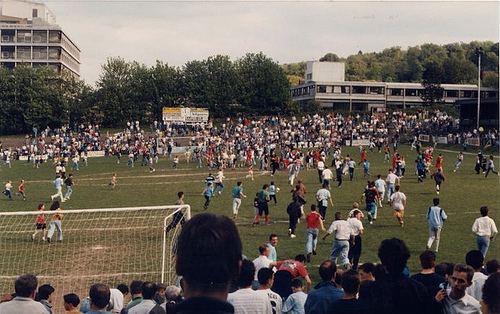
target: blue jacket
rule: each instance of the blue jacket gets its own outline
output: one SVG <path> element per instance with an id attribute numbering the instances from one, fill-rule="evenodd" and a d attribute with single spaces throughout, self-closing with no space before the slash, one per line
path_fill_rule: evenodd
<path id="1" fill-rule="evenodd" d="M 344 293 L 341 289 L 337 288 L 333 282 L 323 282 L 318 284 L 315 289 L 308 294 L 304 308 L 306 314 L 319 314 L 328 313 L 328 310 L 331 305 L 342 298 Z"/>

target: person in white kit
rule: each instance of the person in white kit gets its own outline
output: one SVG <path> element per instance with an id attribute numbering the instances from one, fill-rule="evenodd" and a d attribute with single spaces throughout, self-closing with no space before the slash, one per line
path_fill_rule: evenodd
<path id="1" fill-rule="evenodd" d="M 349 266 L 348 251 L 349 253 L 349 242 L 353 233 L 352 229 L 350 225 L 347 221 L 342 219 L 341 212 L 335 212 L 335 219 L 332 223 L 328 229 L 326 234 L 323 236 L 323 240 L 325 240 L 327 236 L 334 233 L 334 239 L 332 247 L 332 252 L 330 258 L 331 261 L 346 268 Z"/>
<path id="2" fill-rule="evenodd" d="M 56 194 L 52 195 L 51 196 L 51 200 L 53 200 L 59 197 L 61 201 L 61 202 L 65 202 L 65 200 L 64 196 L 62 192 L 62 188 L 64 181 L 59 174 L 53 182 L 54 186 L 56 190 Z"/>
<path id="3" fill-rule="evenodd" d="M 446 214 L 442 208 L 438 206 L 440 202 L 439 198 L 433 198 L 433 206 L 429 207 L 427 215 L 427 219 L 429 228 L 429 236 L 426 248 L 430 250 L 435 240 L 435 252 L 438 252 L 440 240 L 440 236 L 444 223 L 447 218 Z"/>
<path id="4" fill-rule="evenodd" d="M 377 179 L 374 183 L 376 188 L 379 193 L 378 203 L 379 207 L 383 207 L 383 201 L 387 185 L 386 181 L 382 179 L 380 173 L 378 176 L 377 174 Z"/>
<path id="5" fill-rule="evenodd" d="M 321 160 L 319 160 L 317 164 L 317 168 L 319 181 L 320 185 L 323 181 L 322 175 L 324 168 L 325 170 L 325 165 L 323 161 Z"/>
<path id="6" fill-rule="evenodd" d="M 259 287 L 258 278 L 257 276 L 260 269 L 265 268 L 270 268 L 276 265 L 276 263 L 272 261 L 269 257 L 270 253 L 270 249 L 266 244 L 259 246 L 259 256 L 253 260 L 253 263 L 255 267 L 254 283 L 253 281 L 252 286 L 255 290 Z"/>
<path id="7" fill-rule="evenodd" d="M 386 178 L 387 188 L 387 201 L 390 202 L 390 199 L 392 195 L 395 191 L 396 182 L 400 183 L 399 182 L 399 177 L 394 174 L 392 169 L 389 169 L 388 174 Z"/>
<path id="8" fill-rule="evenodd" d="M 394 215 L 397 219 L 401 227 L 405 226 L 404 225 L 404 213 L 406 206 L 407 199 L 405 194 L 401 192 L 400 191 L 400 186 L 396 184 L 394 194 L 391 195 L 390 199 L 390 203 L 394 211 Z"/>
<path id="9" fill-rule="evenodd" d="M 329 168 L 325 166 L 325 168 L 322 172 L 322 179 L 323 179 L 322 183 L 325 184 L 328 189 L 330 189 L 330 182 L 333 178 L 333 173 Z"/>
<path id="10" fill-rule="evenodd" d="M 476 242 L 479 249 L 485 258 L 487 253 L 491 240 L 493 240 L 498 231 L 494 220 L 488 217 L 489 210 L 487 206 L 482 206 L 480 209 L 481 217 L 476 219 L 472 226 L 472 230 L 476 237 Z"/>

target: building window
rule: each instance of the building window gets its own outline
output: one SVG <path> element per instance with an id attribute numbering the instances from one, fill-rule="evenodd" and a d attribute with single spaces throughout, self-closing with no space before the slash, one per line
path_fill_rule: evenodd
<path id="1" fill-rule="evenodd" d="M 403 89 L 390 89 L 389 91 L 389 95 L 394 96 L 403 96 Z"/>
<path id="2" fill-rule="evenodd" d="M 312 80 L 312 73 L 308 73 L 307 76 L 307 80 Z"/>
<path id="3" fill-rule="evenodd" d="M 417 89 L 406 89 L 405 96 L 409 96 L 418 97 L 421 95 L 421 90 Z"/>
<path id="4" fill-rule="evenodd" d="M 318 85 L 317 88 L 317 92 L 320 93 L 326 93 L 326 85 Z"/>
<path id="5" fill-rule="evenodd" d="M 459 91 L 457 90 L 447 90 L 446 92 L 445 90 L 446 97 L 448 97 L 457 98 L 459 94 Z"/>
<path id="6" fill-rule="evenodd" d="M 33 18 L 37 18 L 38 16 L 38 10 L 37 9 L 33 9 L 32 12 L 32 16 Z"/>
<path id="7" fill-rule="evenodd" d="M 384 94 L 384 87 L 369 87 L 369 93 L 372 94 Z"/>
<path id="8" fill-rule="evenodd" d="M 366 94 L 366 87 L 364 86 L 352 86 L 352 93 L 355 94 Z"/>

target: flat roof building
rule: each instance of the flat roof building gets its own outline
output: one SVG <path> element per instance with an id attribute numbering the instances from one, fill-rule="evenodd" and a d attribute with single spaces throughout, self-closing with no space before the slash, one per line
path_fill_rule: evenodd
<path id="1" fill-rule="evenodd" d="M 80 49 L 68 36 L 56 22 L 56 17 L 44 3 L 34 1 L 22 0 L 0 0 L 0 66 L 6 67 L 11 69 L 20 64 L 27 64 L 34 67 L 41 66 L 50 66 L 57 74 L 69 74 L 77 78 L 80 78 Z"/>
<path id="2" fill-rule="evenodd" d="M 371 82 L 345 81 L 339 71 L 345 69 L 337 65 L 331 67 L 338 62 L 323 62 L 311 61 L 307 63 L 307 68 L 303 84 L 291 87 L 291 96 L 293 101 L 304 103 L 316 101 L 324 108 L 347 111 L 369 111 L 379 109 L 403 109 L 422 105 L 423 101 L 421 97 L 424 87 L 419 83 Z M 477 98 L 477 85 L 465 84 L 441 84 L 443 90 L 443 102 L 453 104 L 460 100 Z M 498 98 L 498 89 L 492 88 L 481 88 L 481 99 Z M 320 75 L 315 75 L 314 71 L 319 71 Z M 321 78 L 321 80 L 314 80 L 314 78 Z"/>

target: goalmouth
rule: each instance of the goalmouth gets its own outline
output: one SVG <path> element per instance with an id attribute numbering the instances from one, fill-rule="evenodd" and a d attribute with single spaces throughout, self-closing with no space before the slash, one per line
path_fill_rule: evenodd
<path id="1" fill-rule="evenodd" d="M 51 284 L 55 289 L 53 304 L 57 313 L 62 310 L 62 295 L 75 292 L 82 299 L 87 296 L 89 287 L 96 282 L 104 283 L 113 288 L 120 283 L 128 284 L 133 280 L 151 281 L 172 284 L 176 282 L 175 261 L 175 254 L 178 236 L 184 222 L 191 218 L 191 209 L 189 205 L 87 209 L 54 211 L 0 212 L 0 294 L 14 293 L 14 281 L 19 275 L 30 273 L 38 276 L 39 284 Z M 40 213 L 45 216 L 47 230 L 54 229 L 50 243 L 43 239 L 46 234 L 41 230 L 35 234 L 35 220 Z M 60 214 L 62 234 L 60 238 L 56 223 L 56 213 Z"/>

